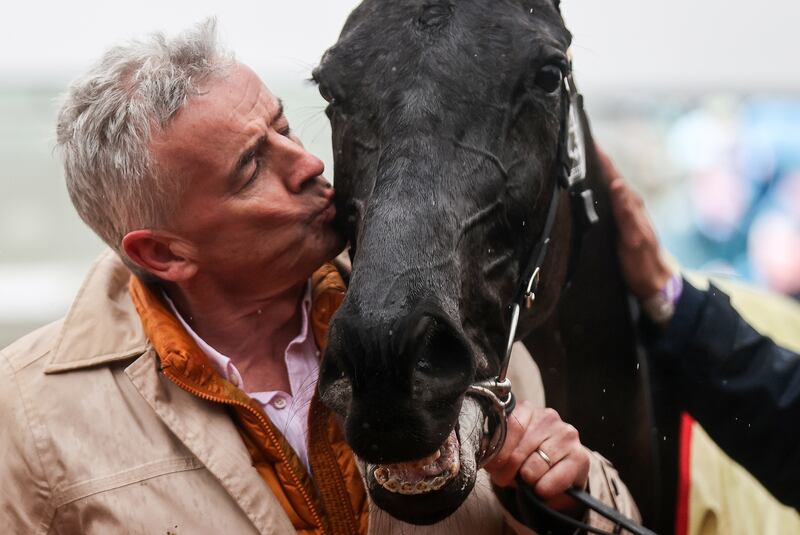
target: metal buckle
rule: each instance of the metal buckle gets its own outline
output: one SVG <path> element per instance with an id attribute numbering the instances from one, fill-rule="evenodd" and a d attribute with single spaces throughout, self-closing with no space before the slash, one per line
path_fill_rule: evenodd
<path id="1" fill-rule="evenodd" d="M 513 404 L 513 396 L 511 392 L 511 381 L 506 378 L 501 381 L 494 379 L 489 379 L 478 382 L 468 387 L 467 393 L 475 396 L 484 398 L 490 402 L 493 415 L 496 420 L 496 427 L 491 436 L 484 435 L 481 443 L 480 468 L 484 467 L 498 453 L 505 441 L 508 427 L 507 418 L 507 409 Z"/>

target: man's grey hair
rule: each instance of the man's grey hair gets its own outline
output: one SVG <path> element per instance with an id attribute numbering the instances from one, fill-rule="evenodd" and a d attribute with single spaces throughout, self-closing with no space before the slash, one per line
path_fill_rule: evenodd
<path id="1" fill-rule="evenodd" d="M 164 129 L 188 98 L 199 93 L 210 78 L 223 73 L 234 64 L 233 56 L 219 47 L 216 31 L 216 21 L 211 18 L 172 38 L 159 33 L 112 48 L 84 75 L 73 82 L 64 98 L 57 120 L 57 147 L 63 159 L 66 182 L 70 197 L 81 218 L 137 273 L 142 274 L 123 253 L 121 242 L 126 233 L 140 229 L 158 229 L 167 223 L 169 214 L 176 208 L 184 183 L 181 177 L 167 176 L 154 165 L 150 147 L 152 134 Z"/>

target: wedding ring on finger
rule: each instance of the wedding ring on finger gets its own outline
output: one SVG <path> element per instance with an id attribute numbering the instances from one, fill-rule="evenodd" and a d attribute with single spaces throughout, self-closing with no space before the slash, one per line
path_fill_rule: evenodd
<path id="1" fill-rule="evenodd" d="M 536 452 L 548 466 L 548 467 L 552 467 L 552 461 L 548 455 L 542 450 L 537 448 Z"/>

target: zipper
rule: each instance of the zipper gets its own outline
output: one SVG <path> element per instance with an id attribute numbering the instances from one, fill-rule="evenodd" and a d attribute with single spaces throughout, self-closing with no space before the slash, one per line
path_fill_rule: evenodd
<path id="1" fill-rule="evenodd" d="M 252 407 L 244 403 L 238 401 L 214 396 L 198 390 L 182 381 L 166 370 L 169 368 L 161 368 L 165 376 L 172 382 L 182 389 L 204 400 L 218 403 L 226 405 L 234 405 L 245 409 L 256 417 L 264 430 L 274 445 L 276 445 L 280 455 L 309 509 L 318 529 L 324 533 L 325 529 L 322 524 L 322 520 L 318 512 L 300 479 L 291 466 L 288 458 L 282 448 L 278 446 L 278 440 L 266 419 L 257 411 Z"/>

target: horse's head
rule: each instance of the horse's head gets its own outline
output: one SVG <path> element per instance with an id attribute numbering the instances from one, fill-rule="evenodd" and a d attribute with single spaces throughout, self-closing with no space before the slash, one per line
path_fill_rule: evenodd
<path id="1" fill-rule="evenodd" d="M 556 180 L 569 38 L 554 0 L 367 0 L 352 13 L 337 44 L 328 51 L 313 75 L 329 105 L 327 112 L 332 124 L 338 211 L 351 244 L 353 270 L 348 294 L 333 322 L 319 382 L 323 400 L 344 417 L 347 440 L 366 465 L 367 486 L 376 503 L 396 517 L 416 524 L 435 522 L 455 511 L 472 489 L 479 463 L 480 440 L 484 432 L 484 407 L 464 392 L 477 380 L 497 375 L 509 327 L 509 306 L 541 232 Z M 545 268 L 551 282 L 537 301 L 536 315 L 544 318 L 553 307 L 566 270 L 564 249 L 549 255 Z M 569 242 L 569 216 L 561 209 L 556 227 L 555 248 Z"/>

